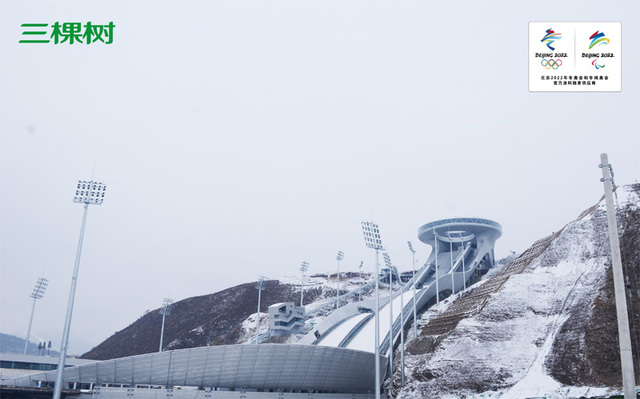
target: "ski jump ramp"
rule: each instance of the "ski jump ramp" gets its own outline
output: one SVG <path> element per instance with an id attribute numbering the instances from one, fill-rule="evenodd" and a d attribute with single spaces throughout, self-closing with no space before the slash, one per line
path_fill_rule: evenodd
<path id="1" fill-rule="evenodd" d="M 401 329 L 413 323 L 413 302 L 415 298 L 417 309 L 426 308 L 452 294 L 458 293 L 477 281 L 479 277 L 495 264 L 494 245 L 503 232 L 500 224 L 491 220 L 476 218 L 455 218 L 440 220 L 426 224 L 418 229 L 418 237 L 420 241 L 432 247 L 432 252 L 425 264 L 399 292 L 395 292 L 391 301 L 388 292 L 381 291 L 379 318 L 381 337 L 380 354 L 388 356 L 391 349 L 390 342 L 396 343 L 399 338 Z M 338 309 L 322 321 L 298 343 L 343 348 L 374 353 L 375 321 L 375 300 L 370 300 L 348 304 Z M 390 323 L 390 311 L 393 316 L 393 329 L 391 334 Z M 400 325 L 403 318 L 404 326 Z"/>

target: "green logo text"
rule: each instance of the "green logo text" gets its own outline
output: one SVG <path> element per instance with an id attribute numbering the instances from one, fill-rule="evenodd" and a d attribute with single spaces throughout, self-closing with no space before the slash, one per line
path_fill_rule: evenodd
<path id="1" fill-rule="evenodd" d="M 112 21 L 105 25 L 100 25 L 87 22 L 83 25 L 79 22 L 56 22 L 52 24 L 44 23 L 25 23 L 20 26 L 25 29 L 22 33 L 23 39 L 18 43 L 48 43 L 53 42 L 55 45 L 65 43 L 72 45 L 78 43 L 83 43 L 88 45 L 97 42 L 101 42 L 104 44 L 113 44 L 113 33 L 116 25 Z"/>

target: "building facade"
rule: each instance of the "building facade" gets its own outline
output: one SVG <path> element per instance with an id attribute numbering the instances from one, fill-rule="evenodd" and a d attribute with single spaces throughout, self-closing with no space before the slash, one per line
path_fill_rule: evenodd
<path id="1" fill-rule="evenodd" d="M 269 328 L 271 336 L 280 336 L 304 333 L 305 319 L 305 307 L 297 306 L 292 302 L 287 302 L 285 303 L 279 303 L 271 305 L 268 309 L 269 319 Z"/>

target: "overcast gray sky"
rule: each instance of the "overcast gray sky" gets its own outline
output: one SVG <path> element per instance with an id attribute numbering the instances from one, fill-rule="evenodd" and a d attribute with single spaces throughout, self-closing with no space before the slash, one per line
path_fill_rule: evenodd
<path id="1" fill-rule="evenodd" d="M 337 250 L 346 252 L 341 269 L 355 271 L 362 259 L 367 270 L 373 269 L 373 253 L 364 247 L 359 222 L 374 218 L 399 269 L 411 268 L 406 241 L 412 239 L 422 262 L 430 248 L 417 242 L 416 231 L 422 224 L 442 218 L 474 216 L 492 219 L 503 225 L 503 236 L 495 245 L 498 257 L 524 250 L 534 241 L 562 227 L 602 196 L 598 154 L 608 152 L 618 184 L 633 183 L 640 173 L 639 6 L 637 1 L 556 2 L 394 1 L 156 1 L 121 2 L 4 1 L 0 4 L 1 260 L 1 332 L 26 335 L 33 285 L 41 274 L 50 280 L 49 289 L 37 306 L 31 339 L 60 341 L 83 207 L 72 202 L 76 180 L 95 178 L 109 185 L 103 206 L 90 206 L 71 332 L 70 352 L 80 354 L 136 320 L 145 310 L 158 308 L 165 296 L 177 300 L 210 293 L 264 276 L 298 275 L 301 261 L 310 262 L 310 273 L 333 271 Z M 528 93 L 528 21 L 622 21 L 622 93 Z M 113 45 L 19 44 L 23 22 L 69 22 L 116 23 Z"/>

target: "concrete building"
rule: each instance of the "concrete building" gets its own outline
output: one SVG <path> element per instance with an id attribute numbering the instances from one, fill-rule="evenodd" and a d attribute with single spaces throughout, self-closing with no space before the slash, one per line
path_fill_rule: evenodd
<path id="1" fill-rule="evenodd" d="M 271 305 L 268 309 L 270 336 L 281 336 L 293 334 L 299 334 L 304 332 L 305 320 L 305 307 L 297 306 L 292 302 L 288 302 L 284 303 L 279 303 Z"/>

